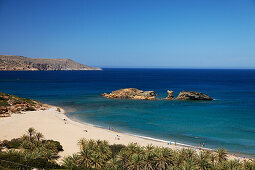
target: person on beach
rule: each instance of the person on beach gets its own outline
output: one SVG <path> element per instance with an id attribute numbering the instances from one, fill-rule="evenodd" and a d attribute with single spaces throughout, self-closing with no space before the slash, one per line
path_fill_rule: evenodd
<path id="1" fill-rule="evenodd" d="M 115 138 L 115 139 L 120 140 L 120 136 L 118 134 Z"/>
<path id="2" fill-rule="evenodd" d="M 175 143 L 175 147 L 176 145 L 176 141 L 174 141 Z"/>
<path id="3" fill-rule="evenodd" d="M 169 143 L 171 146 L 171 139 Z"/>

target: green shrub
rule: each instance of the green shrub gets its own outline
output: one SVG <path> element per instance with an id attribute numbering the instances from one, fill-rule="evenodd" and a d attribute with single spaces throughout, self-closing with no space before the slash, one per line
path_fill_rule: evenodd
<path id="1" fill-rule="evenodd" d="M 24 110 L 27 111 L 35 111 L 36 109 L 32 107 L 28 107 Z"/>
<path id="2" fill-rule="evenodd" d="M 26 98 L 20 98 L 20 100 L 21 100 L 28 103 L 32 105 L 36 104 L 35 103 L 33 100 Z"/>
<path id="3" fill-rule="evenodd" d="M 19 152 L 0 152 L 0 167 L 6 168 L 10 168 L 12 169 L 16 168 L 20 168 L 20 165 L 16 164 L 15 163 L 23 162 L 22 161 L 22 159 L 20 154 L 17 153 Z M 10 162 L 14 162 L 14 163 L 10 163 Z"/>
<path id="4" fill-rule="evenodd" d="M 60 151 L 63 151 L 63 148 L 59 141 L 49 140 L 44 140 L 41 142 L 46 143 L 51 143 L 55 145 L 57 149 L 58 153 Z"/>
<path id="5" fill-rule="evenodd" d="M 112 157 L 114 157 L 118 154 L 120 153 L 118 152 L 122 151 L 120 150 L 126 147 L 125 145 L 119 144 L 112 144 L 114 145 L 110 145 L 110 148 L 112 152 Z"/>
<path id="6" fill-rule="evenodd" d="M 9 141 L 8 140 L 4 140 L 1 144 L 2 147 L 5 147 L 9 149 L 14 148 L 15 149 L 19 148 L 22 142 L 20 138 L 15 138 Z"/>
<path id="7" fill-rule="evenodd" d="M 0 100 L 7 100 L 5 98 L 0 96 Z"/>
<path id="8" fill-rule="evenodd" d="M 60 164 L 59 166 L 58 164 L 54 162 L 50 162 L 45 158 L 38 158 L 36 159 L 31 159 L 27 161 L 24 162 L 25 165 L 26 163 L 26 165 L 38 168 L 60 168 Z"/>
<path id="9" fill-rule="evenodd" d="M 60 168 L 61 166 L 54 162 L 50 161 L 49 161 L 45 158 L 39 158 L 41 157 L 34 159 L 27 159 L 23 153 L 14 151 L 12 152 L 0 152 L 0 167 L 8 168 L 12 169 L 16 169 L 20 168 L 23 169 L 27 169 L 28 167 L 43 168 Z"/>
<path id="10" fill-rule="evenodd" d="M 3 100 L 0 100 L 0 106 L 5 106 L 3 107 L 10 106 L 10 105 L 7 101 Z"/>

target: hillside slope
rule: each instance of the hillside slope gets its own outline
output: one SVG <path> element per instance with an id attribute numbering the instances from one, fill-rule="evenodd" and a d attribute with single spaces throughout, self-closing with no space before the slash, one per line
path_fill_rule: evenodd
<path id="1" fill-rule="evenodd" d="M 75 62 L 69 59 L 48 59 L 34 58 L 30 58 L 21 56 L 9 55 L 0 55 L 0 71 L 38 71 L 57 70 L 101 70 L 100 68 L 92 67 Z"/>
<path id="2" fill-rule="evenodd" d="M 43 104 L 37 101 L 25 98 L 22 98 L 17 96 L 4 93 L 0 92 L 0 117 L 4 117 L 11 116 L 11 114 L 16 113 L 20 113 L 23 111 L 32 111 L 41 110 L 45 109 L 49 107 L 49 105 Z"/>

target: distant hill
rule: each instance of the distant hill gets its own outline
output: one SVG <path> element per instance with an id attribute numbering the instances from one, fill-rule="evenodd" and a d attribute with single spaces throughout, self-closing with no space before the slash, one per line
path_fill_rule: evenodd
<path id="1" fill-rule="evenodd" d="M 34 58 L 30 58 L 21 56 L 9 55 L 0 55 L 0 71 L 39 71 L 58 70 L 101 70 L 100 68 L 92 67 L 75 62 L 69 59 L 50 59 Z"/>

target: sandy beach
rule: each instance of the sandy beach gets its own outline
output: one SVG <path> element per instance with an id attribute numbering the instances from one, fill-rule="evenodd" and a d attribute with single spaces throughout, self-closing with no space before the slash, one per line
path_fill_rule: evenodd
<path id="1" fill-rule="evenodd" d="M 59 141 L 63 147 L 64 151 L 60 153 L 61 157 L 70 155 L 79 151 L 77 143 L 80 138 L 107 140 L 111 144 L 122 144 L 126 145 L 130 143 L 137 143 L 142 146 L 145 146 L 149 144 L 156 146 L 169 147 L 173 149 L 180 149 L 185 146 L 176 145 L 172 142 L 171 146 L 166 142 L 153 140 L 121 133 L 114 131 L 96 127 L 92 125 L 80 123 L 72 120 L 65 115 L 63 109 L 61 109 L 61 112 L 57 111 L 57 107 L 52 107 L 46 110 L 34 111 L 29 111 L 22 114 L 14 114 L 10 117 L 2 118 L 0 120 L 0 125 L 1 129 L 0 134 L 0 140 L 10 139 L 19 137 L 25 133 L 28 128 L 33 127 L 38 131 L 43 133 L 46 139 L 51 139 Z M 231 155 L 229 155 L 231 159 L 238 158 Z"/>

